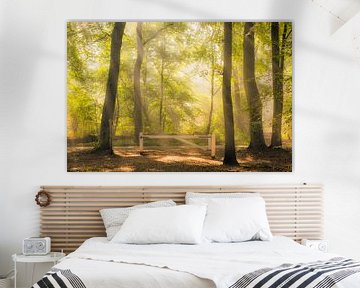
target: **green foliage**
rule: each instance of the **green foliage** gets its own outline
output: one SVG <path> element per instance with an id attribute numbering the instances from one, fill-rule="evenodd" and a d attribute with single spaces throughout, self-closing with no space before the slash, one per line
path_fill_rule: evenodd
<path id="1" fill-rule="evenodd" d="M 98 127 L 98 123 L 95 121 L 98 117 L 97 112 L 100 108 L 98 104 L 87 93 L 85 89 L 75 85 L 70 84 L 68 87 L 68 119 L 73 136 L 82 138 L 89 135 L 97 135 Z"/>
<path id="2" fill-rule="evenodd" d="M 210 130 L 217 134 L 217 142 L 222 143 L 224 139 L 224 120 L 221 96 L 222 90 L 223 42 L 223 22 L 143 22 L 144 57 L 141 71 L 141 88 L 143 105 L 144 133 L 158 134 L 161 130 L 159 118 L 161 101 L 161 86 L 163 85 L 163 99 L 164 133 L 173 134 L 203 134 L 208 124 L 212 91 L 214 95 L 214 108 Z M 81 138 L 98 133 L 104 99 L 109 66 L 111 31 L 114 23 L 100 22 L 68 22 L 67 27 L 68 138 Z M 136 22 L 127 22 L 121 52 L 121 67 L 118 88 L 118 96 L 116 105 L 114 131 L 116 136 L 130 137 L 134 130 L 134 94 L 133 71 L 137 53 L 136 48 Z M 256 78 L 264 108 L 265 133 L 271 133 L 272 90 L 270 22 L 255 24 L 256 70 Z M 235 131 L 237 145 L 247 145 L 249 140 L 247 128 L 248 122 L 248 106 L 244 91 L 243 78 L 243 22 L 234 22 L 233 27 L 233 68 L 236 72 L 239 80 L 238 86 L 240 93 L 240 114 L 234 117 L 239 117 L 243 127 Z M 290 36 L 285 52 L 283 134 L 283 138 L 292 138 L 292 41 Z M 280 23 L 280 31 L 284 30 L 284 23 Z M 292 29 L 290 22 L 287 29 Z M 163 78 L 163 83 L 161 83 L 161 73 Z"/>
<path id="3" fill-rule="evenodd" d="M 292 27 L 292 23 L 288 21 L 287 26 L 287 44 L 284 48 L 285 59 L 284 66 L 284 101 L 283 120 L 282 124 L 283 126 L 282 133 L 282 137 L 285 139 L 292 140 L 292 67 Z M 282 33 L 284 30 L 284 23 L 281 23 L 280 27 Z"/>
<path id="4" fill-rule="evenodd" d="M 255 33 L 256 37 L 255 41 L 256 59 L 256 75 L 258 87 L 260 91 L 261 96 L 264 101 L 268 100 L 272 98 L 272 74 L 271 67 L 272 63 L 271 56 L 271 46 L 270 27 L 270 23 L 266 22 L 260 22 L 255 25 Z"/>

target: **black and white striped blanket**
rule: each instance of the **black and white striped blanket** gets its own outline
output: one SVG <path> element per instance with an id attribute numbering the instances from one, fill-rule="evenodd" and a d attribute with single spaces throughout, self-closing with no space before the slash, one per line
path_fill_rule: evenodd
<path id="1" fill-rule="evenodd" d="M 320 261 L 302 264 L 285 264 L 275 268 L 268 268 L 257 270 L 242 277 L 228 288 L 328 288 L 335 287 L 336 283 L 337 283 L 349 276 L 360 272 L 360 262 L 351 259 L 339 258 L 334 258 L 327 261 Z"/>
<path id="2" fill-rule="evenodd" d="M 68 269 L 64 270 L 58 269 L 53 268 L 52 270 L 47 273 L 44 277 L 31 287 L 34 288 L 86 288 L 86 287 L 82 281 L 78 276 L 74 274 Z"/>
<path id="3" fill-rule="evenodd" d="M 327 261 L 319 261 L 310 263 L 298 264 L 284 264 L 275 268 L 264 268 L 250 273 L 243 276 L 228 288 L 327 288 L 336 287 L 337 283 L 349 276 L 360 272 L 360 262 L 351 259 L 339 258 L 334 258 Z M 82 280 L 68 269 L 64 270 L 54 268 L 45 275 L 42 279 L 32 286 L 32 288 L 86 288 Z"/>

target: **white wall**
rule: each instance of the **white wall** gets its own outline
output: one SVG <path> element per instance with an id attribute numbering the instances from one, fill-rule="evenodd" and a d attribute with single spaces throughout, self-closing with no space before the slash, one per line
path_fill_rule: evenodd
<path id="1" fill-rule="evenodd" d="M 196 1 L 172 0 L 111 0 L 105 1 L 95 0 L 67 1 L 43 0 L 0 0 L 0 127 L 1 131 L 0 212 L 0 274 L 7 271 L 11 266 L 10 254 L 19 251 L 23 237 L 38 235 L 39 208 L 34 204 L 34 196 L 41 184 L 113 185 L 200 185 L 204 184 L 229 185 L 260 183 L 321 183 L 325 185 L 325 233 L 330 245 L 330 250 L 347 256 L 360 258 L 358 246 L 360 239 L 360 112 L 360 62 L 354 59 L 350 34 L 332 33 L 341 24 L 332 16 L 309 0 L 283 0 L 279 1 L 263 0 L 201 0 Z M 294 108 L 294 173 L 289 173 L 133 173 L 66 173 L 66 136 L 65 45 L 66 21 L 74 19 L 240 19 L 289 19 L 295 22 Z M 353 33 L 352 27 L 346 26 L 346 33 Z"/>

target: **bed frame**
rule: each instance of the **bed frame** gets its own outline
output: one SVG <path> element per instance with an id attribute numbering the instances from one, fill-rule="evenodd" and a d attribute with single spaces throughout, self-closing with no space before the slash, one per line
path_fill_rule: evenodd
<path id="1" fill-rule="evenodd" d="M 105 236 L 105 229 L 98 209 L 116 207 L 126 207 L 138 204 L 167 199 L 172 199 L 179 204 L 183 204 L 186 191 L 211 193 L 228 192 L 260 192 L 266 202 L 267 212 L 271 229 L 274 235 L 285 235 L 297 241 L 304 239 L 322 239 L 323 227 L 322 186 L 302 184 L 297 185 L 243 186 L 160 186 L 127 187 L 123 186 L 42 186 L 41 188 L 50 194 L 51 202 L 49 206 L 41 208 L 40 219 L 40 232 L 42 237 L 49 236 L 52 240 L 52 251 L 63 251 L 67 253 L 72 252 L 90 237 Z"/>

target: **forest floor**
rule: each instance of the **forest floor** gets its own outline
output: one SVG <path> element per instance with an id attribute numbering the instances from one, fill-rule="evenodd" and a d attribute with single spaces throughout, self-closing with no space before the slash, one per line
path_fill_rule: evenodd
<path id="1" fill-rule="evenodd" d="M 118 147 L 114 148 L 115 154 L 106 156 L 90 153 L 91 148 L 85 147 L 68 147 L 67 171 L 72 172 L 292 172 L 292 153 L 291 149 L 267 149 L 266 151 L 254 153 L 245 148 L 238 148 L 237 157 L 239 164 L 236 168 L 222 165 L 223 149 L 217 148 L 215 160 L 211 158 L 210 151 L 203 151 L 199 149 L 186 147 L 167 148 L 155 147 L 148 147 L 141 156 L 137 147 Z"/>

